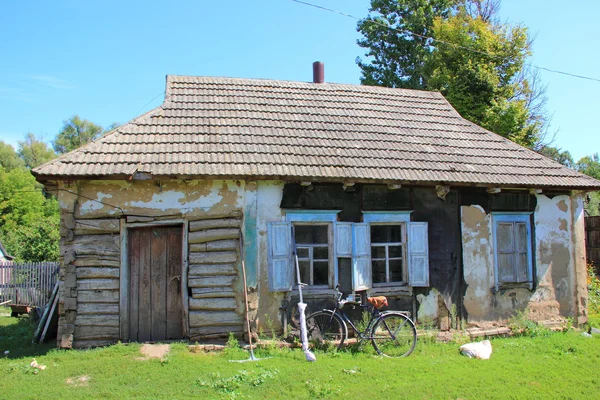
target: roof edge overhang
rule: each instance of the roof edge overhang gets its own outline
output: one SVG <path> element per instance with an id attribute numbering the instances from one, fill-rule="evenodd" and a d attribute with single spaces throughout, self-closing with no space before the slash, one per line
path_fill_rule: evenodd
<path id="1" fill-rule="evenodd" d="M 600 183 L 596 186 L 569 186 L 534 184 L 504 184 L 480 182 L 425 181 L 395 180 L 384 180 L 359 178 L 325 177 L 287 176 L 268 175 L 238 176 L 204 175 L 146 175 L 142 178 L 137 178 L 131 175 L 120 174 L 112 175 L 100 175 L 72 176 L 42 175 L 34 174 L 38 182 L 43 183 L 50 181 L 87 181 L 110 180 L 142 181 L 171 180 L 245 180 L 249 181 L 270 180 L 293 182 L 353 183 L 372 184 L 388 184 L 412 186 L 427 186 L 444 185 L 454 187 L 471 188 L 475 187 L 482 188 L 488 188 L 492 187 L 507 190 L 524 190 L 535 189 L 565 191 L 578 191 L 589 192 L 600 191 Z"/>

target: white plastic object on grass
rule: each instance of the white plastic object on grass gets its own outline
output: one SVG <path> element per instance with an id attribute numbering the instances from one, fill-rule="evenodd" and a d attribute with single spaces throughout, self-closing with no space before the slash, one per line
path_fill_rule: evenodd
<path id="1" fill-rule="evenodd" d="M 316 356 L 309 350 L 307 334 L 306 323 L 305 310 L 308 304 L 300 302 L 302 303 L 298 303 L 298 309 L 300 316 L 300 326 L 301 334 L 302 348 L 305 354 L 307 361 L 316 361 Z"/>
<path id="2" fill-rule="evenodd" d="M 459 351 L 463 354 L 471 358 L 484 359 L 489 359 L 492 353 L 492 346 L 490 340 L 483 340 L 485 341 L 469 343 L 461 346 Z"/>

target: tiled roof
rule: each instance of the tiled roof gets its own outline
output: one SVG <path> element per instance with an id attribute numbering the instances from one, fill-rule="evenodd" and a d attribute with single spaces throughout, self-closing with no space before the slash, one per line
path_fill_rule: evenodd
<path id="1" fill-rule="evenodd" d="M 165 100 L 161 106 L 133 120 L 98 140 L 39 167 L 33 170 L 40 180 L 61 179 L 127 178 L 139 173 L 159 178 L 242 178 L 373 181 L 407 183 L 433 183 L 600 189 L 600 182 L 576 172 L 475 125 L 459 116 L 441 94 L 432 92 L 330 83 L 319 84 L 299 82 L 208 77 L 168 76 Z"/>

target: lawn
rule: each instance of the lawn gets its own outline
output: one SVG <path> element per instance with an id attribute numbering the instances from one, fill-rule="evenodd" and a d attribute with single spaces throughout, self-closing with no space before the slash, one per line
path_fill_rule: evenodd
<path id="1" fill-rule="evenodd" d="M 600 374 L 596 371 L 600 360 L 600 337 L 584 337 L 578 332 L 557 333 L 539 337 L 499 338 L 492 341 L 494 350 L 490 360 L 468 359 L 458 353 L 459 344 L 421 343 L 410 357 L 402 359 L 385 359 L 358 352 L 317 352 L 317 363 L 307 363 L 301 350 L 259 350 L 256 355 L 263 359 L 255 362 L 231 363 L 231 359 L 248 359 L 248 353 L 238 349 L 228 349 L 221 353 L 191 352 L 186 344 L 176 342 L 165 360 L 142 358 L 137 344 L 119 344 L 106 348 L 83 351 L 65 351 L 53 349 L 51 345 L 40 346 L 29 344 L 32 325 L 28 319 L 2 316 L 0 311 L 0 362 L 0 397 L 4 399 L 99 398 L 159 398 L 180 399 L 193 397 L 214 399 L 243 398 L 247 399 L 304 398 L 354 398 L 479 399 L 597 398 L 600 388 Z M 29 367 L 34 356 L 38 363 L 46 365 L 45 371 Z"/>

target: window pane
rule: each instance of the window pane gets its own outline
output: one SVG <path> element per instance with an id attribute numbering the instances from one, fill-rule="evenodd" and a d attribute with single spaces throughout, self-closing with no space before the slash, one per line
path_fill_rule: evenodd
<path id="1" fill-rule="evenodd" d="M 328 262 L 314 262 L 313 265 L 314 270 L 313 273 L 313 285 L 328 285 Z"/>
<path id="2" fill-rule="evenodd" d="M 498 256 L 498 276 L 499 282 L 504 283 L 510 283 L 516 281 L 516 277 L 514 273 L 514 268 L 513 264 L 515 259 L 513 254 L 504 254 L 500 253 Z"/>
<path id="3" fill-rule="evenodd" d="M 401 242 L 401 225 L 371 225 L 371 243 L 380 243 Z"/>
<path id="4" fill-rule="evenodd" d="M 386 281 L 386 265 L 385 260 L 382 260 L 378 261 L 374 260 L 373 262 L 372 260 L 372 279 L 373 283 L 385 283 Z"/>
<path id="5" fill-rule="evenodd" d="M 371 249 L 371 258 L 374 259 L 384 259 L 386 258 L 386 254 L 385 247 L 383 246 L 372 246 Z"/>
<path id="6" fill-rule="evenodd" d="M 516 258 L 518 260 L 517 271 L 517 282 L 524 282 L 528 281 L 528 262 L 527 253 L 519 253 Z"/>
<path id="7" fill-rule="evenodd" d="M 313 250 L 313 259 L 328 260 L 329 254 L 328 256 L 329 251 L 329 247 L 314 247 Z"/>
<path id="8" fill-rule="evenodd" d="M 328 244 L 328 225 L 295 225 L 295 237 L 296 243 L 311 244 Z"/>
<path id="9" fill-rule="evenodd" d="M 351 258 L 338 258 L 338 282 L 340 286 L 339 290 L 346 295 L 352 292 L 352 265 Z"/>
<path id="10" fill-rule="evenodd" d="M 300 274 L 302 283 L 309 284 L 310 284 L 310 262 L 308 261 L 299 261 Z"/>
<path id="11" fill-rule="evenodd" d="M 390 260 L 389 262 L 390 274 L 390 282 L 400 282 L 403 280 L 402 275 L 402 261 L 401 259 L 399 260 Z"/>
<path id="12" fill-rule="evenodd" d="M 390 246 L 389 249 L 389 257 L 392 258 L 401 258 L 402 256 L 402 246 Z"/>
<path id="13" fill-rule="evenodd" d="M 499 223 L 496 231 L 498 251 L 501 252 L 513 252 L 514 247 L 513 244 L 513 228 L 512 230 L 513 224 L 511 223 Z"/>
<path id="14" fill-rule="evenodd" d="M 309 249 L 305 247 L 297 247 L 297 254 L 299 258 L 308 258 L 309 256 Z"/>
<path id="15" fill-rule="evenodd" d="M 516 235 L 515 239 L 516 243 L 515 250 L 522 253 L 527 251 L 527 227 L 525 223 L 516 223 Z"/>

